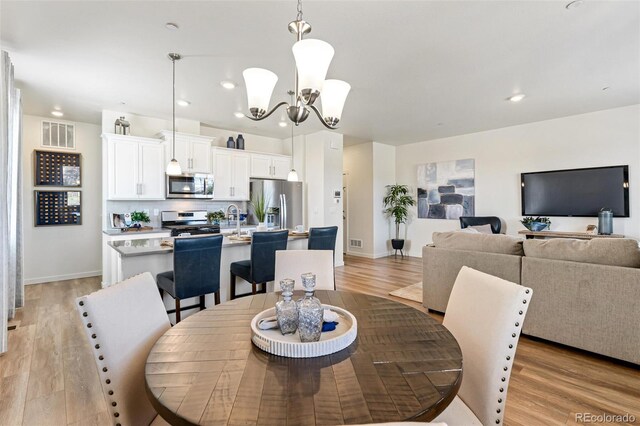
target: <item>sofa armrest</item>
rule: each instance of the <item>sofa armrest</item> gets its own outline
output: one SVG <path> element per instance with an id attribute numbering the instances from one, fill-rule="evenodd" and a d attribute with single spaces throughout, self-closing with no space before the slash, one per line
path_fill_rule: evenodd
<path id="1" fill-rule="evenodd" d="M 429 309 L 441 312 L 445 312 L 453 285 L 462 266 L 466 266 L 504 279 L 516 283 L 520 283 L 521 261 L 521 256 L 495 253 L 439 248 L 426 245 L 423 249 L 423 305 Z"/>
<path id="2" fill-rule="evenodd" d="M 640 269 L 634 268 L 525 257 L 522 263 L 522 284 L 533 289 L 534 293 L 523 328 L 523 333 L 635 363 L 640 365 L 640 334 L 637 329 L 640 322 Z"/>

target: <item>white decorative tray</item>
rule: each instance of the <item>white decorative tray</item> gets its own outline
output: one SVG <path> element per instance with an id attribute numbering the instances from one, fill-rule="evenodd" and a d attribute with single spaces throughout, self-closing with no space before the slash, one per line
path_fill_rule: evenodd
<path id="1" fill-rule="evenodd" d="M 339 351 L 349 346 L 357 337 L 357 320 L 350 312 L 335 306 L 323 304 L 323 308 L 332 310 L 339 315 L 338 324 L 335 330 L 321 333 L 321 339 L 317 342 L 301 342 L 297 330 L 295 334 L 282 335 L 279 329 L 262 330 L 258 328 L 258 322 L 263 318 L 275 316 L 275 307 L 262 311 L 251 320 L 252 341 L 258 348 L 275 355 L 293 358 L 308 358 L 328 355 Z"/>

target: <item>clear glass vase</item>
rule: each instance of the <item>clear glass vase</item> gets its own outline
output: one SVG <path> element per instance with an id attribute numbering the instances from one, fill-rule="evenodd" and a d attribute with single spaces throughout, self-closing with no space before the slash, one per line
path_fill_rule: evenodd
<path id="1" fill-rule="evenodd" d="M 285 279 L 279 282 L 284 300 L 278 301 L 276 304 L 276 315 L 279 328 L 282 334 L 285 335 L 295 333 L 298 327 L 298 310 L 296 302 L 292 300 L 293 290 L 295 285 L 295 281 L 291 279 Z"/>
<path id="2" fill-rule="evenodd" d="M 302 283 L 305 290 L 305 296 L 301 299 L 297 301 L 298 313 L 298 330 L 301 342 L 314 342 L 320 340 L 323 320 L 323 310 L 321 302 L 314 296 L 314 291 L 316 284 L 316 275 L 311 273 L 302 274 Z"/>

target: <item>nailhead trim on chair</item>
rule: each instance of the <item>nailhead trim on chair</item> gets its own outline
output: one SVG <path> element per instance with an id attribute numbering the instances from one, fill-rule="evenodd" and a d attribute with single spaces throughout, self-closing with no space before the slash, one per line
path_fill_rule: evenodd
<path id="1" fill-rule="evenodd" d="M 516 328 L 515 332 L 512 333 L 511 337 L 517 340 L 520 330 L 519 331 L 520 324 L 519 320 L 514 323 L 514 325 Z M 496 414 L 502 414 L 502 409 L 503 399 L 500 395 L 497 400 L 498 406 L 496 409 Z M 505 390 L 503 386 L 499 388 L 499 393 L 504 393 Z M 501 418 L 497 418 L 495 421 L 496 425 L 501 423 Z M 511 361 L 512 355 L 506 355 L 506 360 Z M 508 346 L 509 349 L 513 349 L 515 344 L 511 343 Z M 503 371 L 507 372 L 510 368 L 507 366 L 503 367 Z M 522 315 L 524 314 L 523 310 L 519 310 L 517 315 Z M 530 294 L 530 289 L 526 289 L 524 294 Z M 501 377 L 501 382 L 506 382 L 506 377 Z M 527 304 L 527 300 L 525 298 L 522 302 L 523 304 Z"/>
<path id="2" fill-rule="evenodd" d="M 104 357 L 102 354 L 98 354 L 98 361 L 104 361 Z M 82 312 L 82 317 L 88 319 L 88 312 Z M 100 349 L 100 344 L 96 343 L 94 347 L 96 351 Z M 102 367 L 102 372 L 106 373 L 109 369 L 105 366 Z M 112 381 L 108 378 L 105 379 L 105 384 L 109 385 Z M 111 405 L 113 407 L 117 407 L 117 402 L 112 400 Z M 107 391 L 108 395 L 113 395 L 114 391 L 110 389 Z M 86 323 L 87 328 L 92 328 L 92 323 L 88 322 L 90 323 Z M 114 412 L 114 417 L 119 418 L 119 412 Z M 97 336 L 94 332 L 91 336 L 93 339 L 97 339 Z M 84 307 L 84 302 L 80 300 L 79 305 Z M 117 423 L 116 426 L 121 426 L 120 423 Z"/>

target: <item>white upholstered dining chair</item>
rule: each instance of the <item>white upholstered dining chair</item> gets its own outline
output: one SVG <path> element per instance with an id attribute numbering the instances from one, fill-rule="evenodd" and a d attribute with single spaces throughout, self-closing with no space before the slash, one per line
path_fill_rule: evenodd
<path id="1" fill-rule="evenodd" d="M 464 367 L 462 383 L 458 395 L 439 417 L 434 422 L 445 422 L 451 426 L 491 425 L 503 423 L 504 412 L 509 381 L 519 337 L 532 294 L 531 289 L 484 273 L 464 266 L 459 273 L 452 290 L 443 324 L 456 338 L 462 350 Z"/>
<path id="2" fill-rule="evenodd" d="M 310 272 L 316 274 L 316 290 L 335 290 L 334 273 L 334 255 L 332 250 L 281 250 L 276 251 L 275 274 L 274 286 L 276 291 L 280 290 L 279 282 L 283 279 L 290 278 L 295 280 L 295 290 L 303 290 L 301 279 L 302 274 Z"/>
<path id="3" fill-rule="evenodd" d="M 155 281 L 149 271 L 121 282 L 88 295 L 76 298 L 76 305 L 96 361 L 103 390 L 113 424 L 134 425 L 166 424 L 157 414 L 147 398 L 145 388 L 144 370 L 147 356 L 155 342 L 171 327 Z"/>

